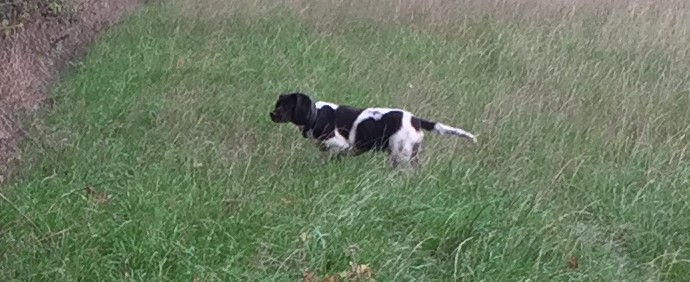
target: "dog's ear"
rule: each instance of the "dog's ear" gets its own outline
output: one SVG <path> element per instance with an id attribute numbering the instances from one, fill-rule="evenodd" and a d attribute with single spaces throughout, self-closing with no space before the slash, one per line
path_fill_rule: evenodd
<path id="1" fill-rule="evenodd" d="M 307 96 L 303 94 L 296 94 L 295 97 L 296 98 L 293 110 L 292 120 L 294 124 L 301 125 L 307 125 L 311 119 L 314 114 L 314 105 L 311 99 Z"/>
<path id="2" fill-rule="evenodd" d="M 276 107 L 280 106 L 278 105 L 282 105 L 284 106 L 289 103 L 288 101 L 291 99 L 290 95 L 286 94 L 281 94 L 278 97 L 277 101 L 276 99 Z"/>

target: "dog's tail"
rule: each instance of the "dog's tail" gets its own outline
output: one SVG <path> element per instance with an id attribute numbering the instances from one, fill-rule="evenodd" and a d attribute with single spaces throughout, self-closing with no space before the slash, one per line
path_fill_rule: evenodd
<path id="1" fill-rule="evenodd" d="M 462 129 L 449 126 L 442 123 L 430 121 L 425 119 L 417 118 L 420 122 L 421 128 L 425 130 L 429 131 L 445 136 L 458 136 L 458 137 L 470 139 L 473 143 L 477 143 L 477 138 L 472 134 Z"/>

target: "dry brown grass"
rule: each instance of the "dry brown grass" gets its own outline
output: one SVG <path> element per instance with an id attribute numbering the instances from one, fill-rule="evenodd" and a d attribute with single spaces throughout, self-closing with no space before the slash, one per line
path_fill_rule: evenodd
<path id="1" fill-rule="evenodd" d="M 49 87 L 69 61 L 80 55 L 103 29 L 115 23 L 126 13 L 138 6 L 139 0 L 96 1 L 92 0 L 74 0 L 67 3 L 76 7 L 76 22 L 71 22 L 59 17 L 51 17 L 47 18 L 38 16 L 27 23 L 17 33 L 6 39 L 0 41 L 0 87 L 0 175 L 6 175 L 11 161 L 16 159 L 17 144 L 22 135 L 20 116 L 38 109 L 48 97 Z"/>
<path id="2" fill-rule="evenodd" d="M 379 22 L 442 28 L 449 28 L 460 23 L 468 17 L 477 16 L 495 16 L 500 19 L 535 21 L 542 20 L 550 20 L 607 14 L 626 14 L 636 17 L 648 17 L 652 19 L 662 19 L 690 7 L 689 2 L 680 0 L 658 1 L 632 0 L 611 0 L 607 1 L 593 0 L 574 1 L 558 0 L 554 1 L 544 0 L 492 0 L 488 1 L 474 0 L 418 0 L 372 1 L 356 0 L 352 1 L 338 0 L 312 1 L 296 0 L 284 0 L 283 2 L 301 15 L 320 22 L 329 21 L 334 19 L 333 15 L 344 14 L 357 18 L 373 20 Z"/>

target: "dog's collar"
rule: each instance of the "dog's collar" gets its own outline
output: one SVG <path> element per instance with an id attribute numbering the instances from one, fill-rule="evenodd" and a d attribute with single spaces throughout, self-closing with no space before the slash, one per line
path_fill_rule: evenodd
<path id="1" fill-rule="evenodd" d="M 308 138 L 308 131 L 314 128 L 315 124 L 316 124 L 317 120 L 318 111 L 315 104 L 313 102 L 312 104 L 311 111 L 309 120 L 307 124 L 303 126 L 302 127 L 302 134 L 304 138 Z"/>

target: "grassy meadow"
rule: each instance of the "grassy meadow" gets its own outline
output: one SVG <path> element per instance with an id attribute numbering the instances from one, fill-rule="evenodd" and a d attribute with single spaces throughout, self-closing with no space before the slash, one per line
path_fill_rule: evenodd
<path id="1" fill-rule="evenodd" d="M 304 273 L 315 273 L 319 280 L 347 269 L 352 265 L 368 264 L 377 281 L 687 281 L 690 274 L 690 7 L 683 2 L 587 1 L 508 0 L 312 1 L 287 0 L 271 1 L 170 1 L 152 2 L 106 33 L 54 88 L 54 106 L 28 118 L 19 178 L 4 181 L 0 202 L 0 281 L 302 281 Z M 301 90 L 320 100 L 356 106 L 404 107 L 423 117 L 461 127 L 478 135 L 479 145 L 427 133 L 421 168 L 414 176 L 390 170 L 384 154 L 370 154 L 330 163 L 293 126 L 272 124 L 267 116 L 279 93 Z"/>

